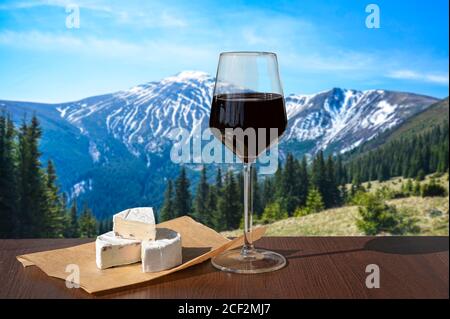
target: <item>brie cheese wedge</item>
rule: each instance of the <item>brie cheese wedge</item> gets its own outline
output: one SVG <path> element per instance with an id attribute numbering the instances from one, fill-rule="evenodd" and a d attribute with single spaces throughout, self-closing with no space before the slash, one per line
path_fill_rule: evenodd
<path id="1" fill-rule="evenodd" d="M 153 210 L 151 207 L 141 207 L 135 208 L 128 209 L 114 215 L 113 218 L 113 230 L 115 235 L 119 237 L 130 239 L 143 240 L 154 240 L 156 235 L 155 224 L 155 220 Z"/>
<path id="2" fill-rule="evenodd" d="M 141 254 L 143 272 L 156 272 L 166 270 L 177 266 L 182 263 L 182 251 L 181 238 L 180 234 L 172 230 L 165 228 L 157 228 L 156 240 L 152 241 L 143 241 L 141 244 L 142 256 Z"/>
<path id="3" fill-rule="evenodd" d="M 137 240 L 124 239 L 115 236 L 113 230 L 97 237 L 96 242 L 96 264 L 99 269 L 105 269 L 110 267 L 130 264 L 138 262 L 141 260 L 141 242 Z"/>

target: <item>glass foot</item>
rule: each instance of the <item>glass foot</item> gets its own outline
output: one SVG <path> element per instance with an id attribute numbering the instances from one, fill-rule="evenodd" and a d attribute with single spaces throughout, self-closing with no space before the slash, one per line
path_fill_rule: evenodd
<path id="1" fill-rule="evenodd" d="M 213 266 L 220 270 L 229 272 L 245 274 L 252 274 L 269 272 L 281 269 L 286 265 L 286 260 L 284 256 L 274 252 L 262 249 L 253 249 L 247 252 L 244 257 L 241 253 L 241 249 L 233 249 L 225 252 L 213 258 L 212 261 Z"/>

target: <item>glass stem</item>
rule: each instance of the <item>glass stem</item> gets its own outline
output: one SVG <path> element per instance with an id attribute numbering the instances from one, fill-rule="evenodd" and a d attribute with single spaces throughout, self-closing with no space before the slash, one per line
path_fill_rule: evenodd
<path id="1" fill-rule="evenodd" d="M 253 195 L 252 188 L 252 163 L 244 163 L 243 169 L 244 181 L 244 245 L 241 251 L 241 255 L 245 257 L 250 257 L 253 251 L 254 247 L 251 233 L 252 229 L 252 223 L 253 203 L 252 199 Z"/>

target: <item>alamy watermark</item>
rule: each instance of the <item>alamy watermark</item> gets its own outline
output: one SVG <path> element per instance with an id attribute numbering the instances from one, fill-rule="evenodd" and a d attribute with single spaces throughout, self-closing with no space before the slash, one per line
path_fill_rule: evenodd
<path id="1" fill-rule="evenodd" d="M 70 274 L 66 277 L 66 279 L 65 283 L 67 288 L 79 288 L 80 286 L 80 269 L 78 265 L 76 264 L 68 264 L 66 267 L 65 272 Z"/>
<path id="2" fill-rule="evenodd" d="M 370 14 L 366 17 L 365 24 L 368 29 L 378 29 L 381 27 L 380 20 L 380 9 L 378 5 L 376 4 L 368 4 L 365 9 L 365 12 Z"/>
<path id="3" fill-rule="evenodd" d="M 365 284 L 368 289 L 380 288 L 380 269 L 378 265 L 374 264 L 370 264 L 366 266 L 365 272 L 369 274 L 366 278 Z"/>
<path id="4" fill-rule="evenodd" d="M 181 128 L 175 128 L 169 132 L 168 137 L 174 141 L 170 154 L 171 161 L 174 163 L 195 164 L 230 164 L 237 163 L 239 156 L 241 160 L 245 157 L 249 162 L 258 161 L 260 174 L 271 174 L 275 173 L 278 167 L 279 152 L 278 151 L 278 137 L 279 130 L 276 128 L 249 128 L 245 129 L 239 128 L 227 128 L 222 131 L 215 128 L 209 128 L 202 131 L 199 127 L 191 131 Z M 232 152 L 224 150 L 223 144 L 230 150 L 239 155 L 234 156 Z"/>
<path id="5" fill-rule="evenodd" d="M 67 14 L 65 22 L 66 28 L 71 29 L 79 29 L 80 27 L 80 9 L 78 5 L 74 4 L 69 4 L 65 7 L 65 11 Z"/>

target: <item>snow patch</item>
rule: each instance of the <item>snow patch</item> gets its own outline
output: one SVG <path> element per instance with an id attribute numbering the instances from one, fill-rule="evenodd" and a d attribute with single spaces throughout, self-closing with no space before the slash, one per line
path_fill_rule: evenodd
<path id="1" fill-rule="evenodd" d="M 191 80 L 195 80 L 202 81 L 211 77 L 208 73 L 200 71 L 183 71 L 174 76 L 168 77 L 162 80 L 161 82 L 182 82 Z"/>
<path id="2" fill-rule="evenodd" d="M 94 163 L 98 162 L 100 159 L 101 154 L 98 149 L 96 144 L 94 142 L 90 141 L 89 144 L 89 154 L 90 154 L 92 159 Z"/>
<path id="3" fill-rule="evenodd" d="M 310 104 L 311 99 L 317 95 L 291 95 L 286 98 L 286 111 L 288 119 L 290 119 L 294 117 L 301 112 L 307 108 Z"/>
<path id="4" fill-rule="evenodd" d="M 372 124 L 377 126 L 382 124 L 386 122 L 390 115 L 396 110 L 397 106 L 398 105 L 392 105 L 387 102 L 383 100 L 379 102 L 377 106 L 378 110 L 373 114 L 371 118 L 371 122 Z"/>
<path id="5" fill-rule="evenodd" d="M 347 152 L 357 147 L 362 144 L 362 143 L 364 140 L 365 139 L 361 139 L 347 147 L 341 149 L 340 153 L 342 154 Z"/>
<path id="6" fill-rule="evenodd" d="M 146 167 L 149 168 L 150 168 L 151 164 L 151 159 L 149 155 L 150 154 L 146 154 Z"/>
<path id="7" fill-rule="evenodd" d="M 80 196 L 82 194 L 87 192 L 88 191 L 92 191 L 93 189 L 93 184 L 92 179 L 88 179 L 87 181 L 85 180 L 83 180 L 73 185 L 70 192 L 70 199 L 73 200 Z"/>
<path id="8" fill-rule="evenodd" d="M 59 113 L 60 111 L 60 117 L 63 118 L 64 118 L 67 112 L 70 108 L 69 106 L 68 106 L 64 108 L 58 107 L 56 109 Z"/>

